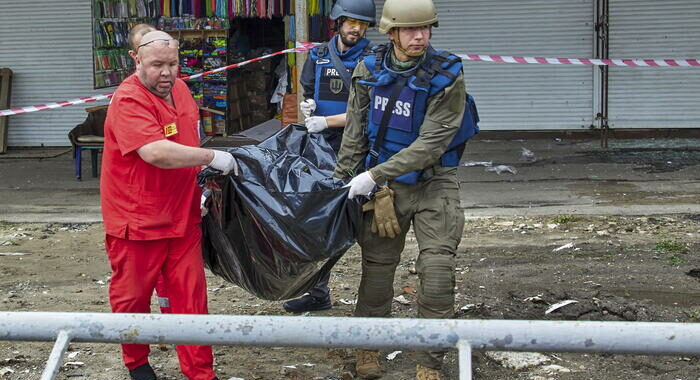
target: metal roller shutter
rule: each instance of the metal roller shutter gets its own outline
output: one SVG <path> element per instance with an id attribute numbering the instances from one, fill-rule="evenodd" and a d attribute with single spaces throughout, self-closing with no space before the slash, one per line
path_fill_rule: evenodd
<path id="1" fill-rule="evenodd" d="M 15 1 L 0 1 L 0 67 L 8 67 L 13 70 L 12 107 L 18 107 L 40 104 L 111 92 L 111 89 L 93 90 L 92 34 L 90 1 L 80 0 L 37 0 L 30 3 Z M 86 118 L 85 105 L 78 105 L 52 110 L 10 116 L 8 146 L 70 146 L 67 136 L 69 130 Z M 100 104 L 91 102 L 90 106 Z"/>
<path id="2" fill-rule="evenodd" d="M 503 0 L 499 1 L 481 0 L 435 0 L 441 26 L 434 31 L 432 42 L 436 48 L 445 49 L 458 54 L 468 53 L 493 55 L 567 57 L 579 58 L 593 56 L 594 21 L 594 0 Z M 487 130 L 517 130 L 574 129 L 589 128 L 593 121 L 593 71 L 592 67 L 490 63 L 465 61 L 465 74 L 468 90 L 476 99 L 482 121 L 479 126 Z M 387 38 L 374 31 L 367 34 L 374 42 L 384 42 Z M 380 15 L 384 1 L 380 0 L 376 3 Z"/>
<path id="3" fill-rule="evenodd" d="M 610 67 L 609 72 L 609 124 L 614 128 L 700 128 L 700 110 L 698 106 L 697 91 L 700 87 L 700 70 L 696 67 L 683 68 L 623 67 Z M 610 5 L 610 33 L 609 56 L 615 58 L 700 58 L 700 0 L 611 0 Z"/>

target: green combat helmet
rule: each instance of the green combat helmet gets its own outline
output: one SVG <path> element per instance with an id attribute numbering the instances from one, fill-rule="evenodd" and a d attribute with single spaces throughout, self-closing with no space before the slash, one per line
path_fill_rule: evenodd
<path id="1" fill-rule="evenodd" d="M 435 7 L 432 0 L 387 0 L 384 4 L 378 30 L 383 34 L 389 33 L 392 28 L 403 27 L 417 27 L 429 25 L 438 27 L 438 18 Z"/>

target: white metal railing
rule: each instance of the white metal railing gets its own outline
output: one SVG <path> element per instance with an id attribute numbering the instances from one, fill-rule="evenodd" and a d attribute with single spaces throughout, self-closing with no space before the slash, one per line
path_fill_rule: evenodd
<path id="1" fill-rule="evenodd" d="M 389 318 L 202 315 L 19 312 L 0 312 L 0 340 L 35 341 L 56 341 L 41 380 L 55 379 L 67 346 L 71 341 L 111 343 L 223 345 L 290 347 L 349 347 L 371 349 L 393 349 L 397 348 L 419 350 L 459 349 L 460 380 L 471 380 L 471 349 L 495 351 L 519 351 L 644 354 L 659 355 L 700 355 L 700 324 L 691 323 L 563 321 L 421 319 Z"/>

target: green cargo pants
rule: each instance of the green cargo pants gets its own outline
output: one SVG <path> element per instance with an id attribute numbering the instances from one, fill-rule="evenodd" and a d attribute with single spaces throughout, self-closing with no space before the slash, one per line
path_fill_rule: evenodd
<path id="1" fill-rule="evenodd" d="M 412 222 L 419 248 L 419 254 L 416 266 L 419 277 L 417 293 L 418 318 L 452 318 L 454 314 L 455 260 L 456 250 L 462 235 L 464 223 L 464 215 L 459 202 L 459 188 L 456 175 L 457 168 L 437 167 L 433 176 L 414 185 L 409 185 L 398 182 L 390 182 L 389 185 L 395 192 L 394 204 L 402 233 L 394 239 L 382 238 L 371 232 L 372 210 L 364 215 L 363 227 L 359 235 L 359 243 L 362 249 L 362 276 L 354 315 L 360 317 L 390 317 L 392 301 L 394 294 L 393 286 L 395 271 L 398 264 L 404 247 L 406 234 Z M 418 364 L 440 370 L 445 351 L 417 353 Z"/>

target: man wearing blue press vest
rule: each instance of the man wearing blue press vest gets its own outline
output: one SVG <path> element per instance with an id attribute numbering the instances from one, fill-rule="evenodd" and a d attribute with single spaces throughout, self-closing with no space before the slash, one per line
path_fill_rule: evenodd
<path id="1" fill-rule="evenodd" d="M 300 81 L 303 87 L 305 100 L 299 105 L 305 117 L 305 125 L 310 133 L 321 133 L 337 154 L 341 141 L 346 119 L 345 112 L 349 93 L 351 75 L 358 62 L 366 51 L 370 42 L 364 38 L 367 28 L 376 22 L 376 8 L 373 0 L 336 0 L 329 17 L 335 21 L 334 28 L 336 33 L 329 42 L 311 50 L 303 69 Z M 330 292 L 328 286 L 330 272 L 303 297 L 285 302 L 283 306 L 286 311 L 297 313 L 324 310 L 331 308 Z"/>
<path id="2" fill-rule="evenodd" d="M 400 260 L 408 230 L 412 224 L 420 251 L 416 266 L 419 278 L 417 289 L 418 316 L 422 318 L 454 318 L 455 255 L 463 232 L 464 215 L 460 207 L 457 169 L 466 141 L 478 131 L 478 118 L 472 98 L 466 94 L 461 59 L 447 52 L 434 50 L 430 43 L 433 27 L 437 27 L 438 17 L 432 0 L 385 0 L 378 32 L 388 35 L 389 44 L 372 47 L 372 54 L 367 54 L 354 70 L 347 110 L 347 121 L 334 175 L 349 182 L 349 198 L 364 198 L 364 217 L 358 240 L 362 250 L 362 276 L 354 315 L 360 317 L 390 317 L 395 271 Z M 417 352 L 416 379 L 421 380 L 440 380 L 444 351 Z M 356 368 L 359 378 L 374 379 L 382 376 L 378 351 L 358 350 Z M 361 162 L 368 169 L 358 175 L 356 169 Z"/>

